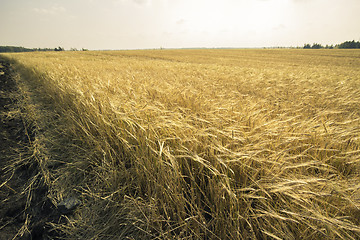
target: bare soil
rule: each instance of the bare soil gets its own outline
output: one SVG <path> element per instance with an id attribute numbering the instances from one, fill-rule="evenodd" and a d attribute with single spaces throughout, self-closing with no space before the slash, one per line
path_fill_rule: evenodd
<path id="1" fill-rule="evenodd" d="M 56 208 L 47 197 L 47 187 L 43 184 L 37 167 L 37 163 L 31 157 L 31 144 L 34 139 L 35 134 L 24 119 L 23 111 L 18 103 L 19 99 L 19 91 L 10 64 L 5 60 L 0 58 L 0 161 L 0 240 L 15 239 L 59 239 L 61 235 L 51 230 L 49 223 L 58 221 L 60 217 Z"/>

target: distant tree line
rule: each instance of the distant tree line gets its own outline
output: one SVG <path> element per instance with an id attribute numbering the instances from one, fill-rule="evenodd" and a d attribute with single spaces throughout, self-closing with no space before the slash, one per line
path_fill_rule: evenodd
<path id="1" fill-rule="evenodd" d="M 358 48 L 356 49 L 360 48 L 360 41 L 355 42 L 354 40 L 352 41 L 347 41 L 338 45 L 338 48 L 343 49 L 347 48 L 348 49 L 354 49 Z"/>
<path id="2" fill-rule="evenodd" d="M 22 47 L 6 46 L 0 46 L 0 52 L 37 52 L 54 51 L 58 52 L 62 51 L 66 51 L 65 50 L 63 47 L 49 48 L 26 48 Z M 70 51 L 80 51 L 75 48 L 71 48 Z M 81 51 L 88 51 L 88 49 L 84 48 L 82 48 Z"/>
<path id="3" fill-rule="evenodd" d="M 3 52 L 27 52 L 44 51 L 65 51 L 65 49 L 64 48 L 59 46 L 60 47 L 52 48 L 28 48 L 13 46 L 0 46 L 0 53 Z M 82 48 L 79 50 L 75 48 L 71 48 L 70 51 L 88 51 L 88 49 Z"/>
<path id="4" fill-rule="evenodd" d="M 64 48 L 60 47 L 60 46 L 56 48 L 28 48 L 13 46 L 0 46 L 0 52 L 27 52 L 44 51 L 64 51 Z"/>
<path id="5" fill-rule="evenodd" d="M 304 44 L 304 49 L 323 49 L 321 48 L 330 49 L 336 48 L 339 49 L 360 49 L 360 42 L 358 41 L 352 40 L 354 41 L 347 41 L 340 44 L 334 45 L 336 46 L 330 45 L 322 46 L 321 44 L 315 43 L 311 45 L 309 44 Z"/>

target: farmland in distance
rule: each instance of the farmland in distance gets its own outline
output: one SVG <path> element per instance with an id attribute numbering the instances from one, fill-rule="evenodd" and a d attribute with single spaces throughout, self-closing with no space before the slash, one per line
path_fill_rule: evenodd
<path id="1" fill-rule="evenodd" d="M 34 160 L 38 162 L 39 175 L 48 189 L 48 197 L 54 205 L 72 197 L 80 204 L 64 221 L 50 224 L 54 229 L 74 238 L 95 239 L 259 239 L 359 239 L 360 233 L 360 50 L 283 50 L 190 49 L 186 50 L 157 50 L 19 53 L 1 55 L 11 62 L 18 75 L 18 83 L 24 96 L 23 105 L 29 122 L 35 123 Z"/>

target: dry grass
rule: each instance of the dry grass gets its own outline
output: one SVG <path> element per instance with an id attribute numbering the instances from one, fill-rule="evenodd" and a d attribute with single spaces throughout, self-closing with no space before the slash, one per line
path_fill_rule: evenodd
<path id="1" fill-rule="evenodd" d="M 137 239 L 141 238 L 172 239 L 359 239 L 360 232 L 360 51 L 331 50 L 148 50 L 142 51 L 30 53 L 5 55 L 14 60 L 34 104 L 34 117 L 39 126 L 38 143 L 44 156 L 39 159 L 43 177 L 50 188 L 53 202 L 59 202 L 68 195 L 75 195 L 83 201 L 73 217 L 66 217 L 65 223 L 52 225 L 75 239 Z"/>

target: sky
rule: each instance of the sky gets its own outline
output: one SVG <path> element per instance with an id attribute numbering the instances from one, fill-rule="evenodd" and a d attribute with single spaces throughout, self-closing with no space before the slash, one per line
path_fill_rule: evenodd
<path id="1" fill-rule="evenodd" d="M 270 47 L 282 46 L 286 47 L 295 46 L 302 46 L 306 43 L 335 44 L 350 40 L 360 41 L 360 0 L 0 0 L 0 45 L 15 46 L 21 46 L 30 48 L 47 47 L 52 48 L 60 46 L 66 49 L 75 48 L 84 48 L 92 50 L 119 49 L 186 48 L 218 48 L 222 47 L 237 48 Z"/>

